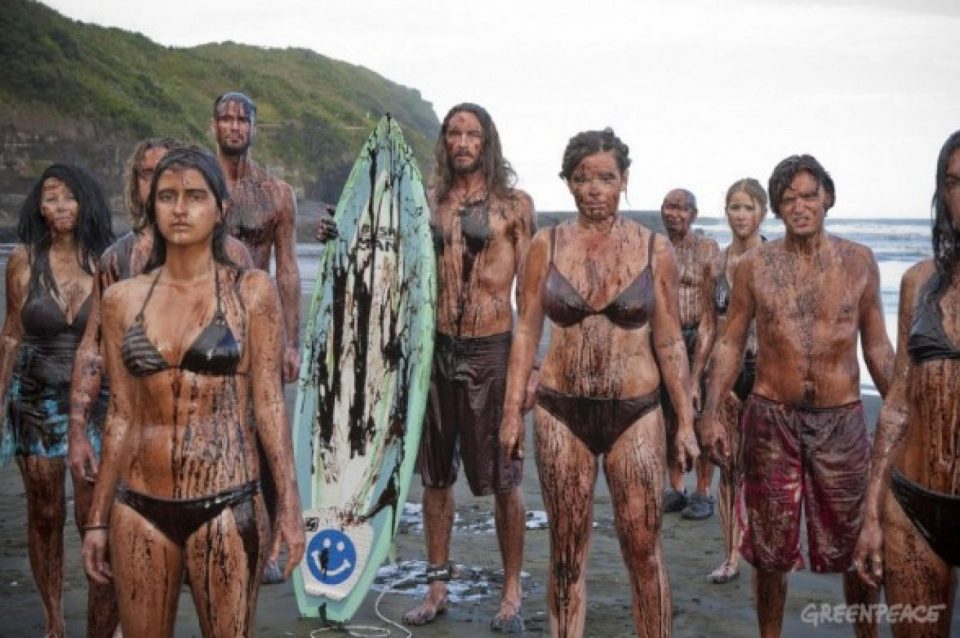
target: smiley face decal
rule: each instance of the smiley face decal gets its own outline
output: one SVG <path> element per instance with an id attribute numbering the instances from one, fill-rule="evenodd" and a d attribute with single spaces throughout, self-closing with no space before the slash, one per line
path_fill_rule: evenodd
<path id="1" fill-rule="evenodd" d="M 355 570 L 357 561 L 355 546 L 349 537 L 337 529 L 325 529 L 313 536 L 307 548 L 307 561 L 310 572 L 316 580 L 324 584 L 337 585 L 347 580 Z"/>

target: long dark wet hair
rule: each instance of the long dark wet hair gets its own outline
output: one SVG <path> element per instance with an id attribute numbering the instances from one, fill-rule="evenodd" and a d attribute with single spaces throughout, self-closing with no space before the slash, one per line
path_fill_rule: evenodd
<path id="1" fill-rule="evenodd" d="M 949 136 L 941 148 L 937 161 L 935 189 L 931 204 L 931 212 L 933 219 L 932 237 L 933 257 L 938 275 L 938 284 L 932 292 L 937 295 L 945 291 L 952 281 L 955 266 L 960 258 L 960 234 L 955 225 L 947 203 L 946 182 L 948 165 L 951 155 L 960 148 L 960 129 Z"/>
<path id="2" fill-rule="evenodd" d="M 579 163 L 587 156 L 602 152 L 612 151 L 621 175 L 630 167 L 629 148 L 614 132 L 610 127 L 600 130 L 583 131 L 571 137 L 564 152 L 559 176 L 568 182 Z"/>
<path id="3" fill-rule="evenodd" d="M 154 236 L 152 251 L 143 271 L 148 273 L 166 262 L 166 240 L 159 231 L 156 216 L 156 206 L 157 184 L 160 176 L 169 169 L 179 171 L 194 169 L 200 172 L 214 196 L 218 210 L 223 214 L 225 201 L 229 199 L 229 193 L 224 175 L 217 159 L 207 150 L 195 145 L 176 147 L 162 158 L 156 167 L 151 184 L 150 193 L 145 211 L 147 223 L 153 230 Z M 216 262 L 234 268 L 239 268 L 226 254 L 225 243 L 227 232 L 224 220 L 220 219 L 215 226 L 212 239 L 212 247 L 213 257 Z"/>
<path id="4" fill-rule="evenodd" d="M 836 198 L 834 182 L 829 174 L 814 156 L 806 154 L 787 157 L 776 166 L 769 180 L 768 191 L 771 207 L 776 217 L 781 217 L 779 207 L 785 191 L 798 173 L 805 171 L 812 175 L 819 187 L 823 187 L 828 199 L 825 210 L 829 210 L 835 204 Z"/>
<path id="5" fill-rule="evenodd" d="M 125 181 L 124 198 L 125 205 L 133 223 L 133 229 L 140 232 L 146 225 L 145 212 L 146 202 L 139 202 L 138 176 L 139 164 L 147 151 L 157 148 L 169 150 L 184 144 L 173 138 L 167 137 L 157 137 L 143 140 L 137 144 L 127 161 L 124 176 Z"/>
<path id="6" fill-rule="evenodd" d="M 516 184 L 516 175 L 510 164 L 503 156 L 499 135 L 496 127 L 488 112 L 481 106 L 471 103 L 461 103 L 451 108 L 443 120 L 435 149 L 436 165 L 434 178 L 437 200 L 441 201 L 449 192 L 452 186 L 454 176 L 451 170 L 445 142 L 446 136 L 450 121 L 454 115 L 460 112 L 472 113 L 480 122 L 484 135 L 480 167 L 484 175 L 488 194 L 506 195 Z"/>
<path id="7" fill-rule="evenodd" d="M 110 211 L 100 185 L 93 176 L 79 166 L 56 163 L 48 167 L 33 186 L 20 208 L 17 230 L 20 242 L 27 247 L 31 271 L 30 280 L 30 291 L 35 292 L 40 289 L 47 289 L 55 294 L 59 293 L 50 265 L 49 252 L 52 242 L 52 236 L 46 221 L 41 214 L 42 193 L 44 182 L 49 179 L 56 179 L 64 183 L 76 199 L 78 206 L 78 215 L 76 227 L 73 232 L 76 248 L 76 257 L 82 269 L 89 274 L 93 275 L 93 265 L 100 255 L 114 240 Z"/>

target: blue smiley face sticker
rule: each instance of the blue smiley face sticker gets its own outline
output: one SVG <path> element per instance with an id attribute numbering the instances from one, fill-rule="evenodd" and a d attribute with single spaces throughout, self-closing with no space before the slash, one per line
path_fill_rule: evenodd
<path id="1" fill-rule="evenodd" d="M 312 537 L 307 549 L 307 560 L 310 571 L 316 580 L 324 584 L 337 585 L 347 580 L 353 572 L 356 566 L 356 550 L 354 544 L 348 536 L 336 529 L 324 529 Z"/>

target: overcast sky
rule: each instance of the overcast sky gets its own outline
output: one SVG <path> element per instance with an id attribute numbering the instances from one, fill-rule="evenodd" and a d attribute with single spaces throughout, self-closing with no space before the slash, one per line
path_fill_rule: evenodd
<path id="1" fill-rule="evenodd" d="M 435 0 L 265 0 L 134 2 L 127 0 L 43 0 L 72 19 L 137 31 L 164 45 L 186 46 L 227 40 L 270 47 L 301 47 L 369 68 L 394 81 L 419 89 L 440 117 L 456 102 L 475 101 L 487 107 L 499 127 L 505 152 L 540 210 L 570 210 L 573 202 L 557 174 L 566 140 L 580 130 L 612 126 L 630 147 L 633 160 L 626 207 L 657 209 L 666 190 L 681 185 L 697 193 L 702 215 L 721 215 L 726 187 L 740 177 L 755 176 L 765 185 L 773 166 L 788 154 L 808 152 L 817 156 L 834 177 L 837 187 L 836 217 L 927 217 L 933 188 L 936 155 L 945 138 L 960 126 L 960 3 L 955 0 L 846 0 L 604 1 L 591 2 L 491 0 L 476 3 Z"/>

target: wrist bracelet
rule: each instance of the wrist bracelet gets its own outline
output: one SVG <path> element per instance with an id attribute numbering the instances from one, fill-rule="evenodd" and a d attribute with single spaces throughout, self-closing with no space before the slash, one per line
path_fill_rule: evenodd
<path id="1" fill-rule="evenodd" d="M 101 524 L 88 524 L 83 526 L 82 529 L 84 532 L 94 530 L 102 530 L 109 529 L 109 524 L 99 523 Z"/>

